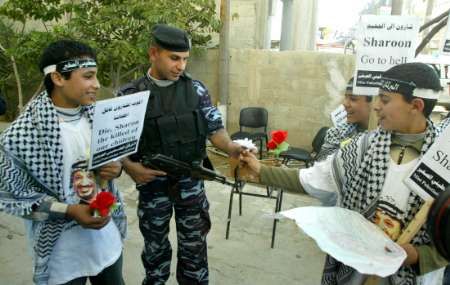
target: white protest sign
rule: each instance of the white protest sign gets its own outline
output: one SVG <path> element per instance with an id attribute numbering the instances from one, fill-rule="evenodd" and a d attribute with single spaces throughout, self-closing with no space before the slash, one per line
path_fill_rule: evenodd
<path id="1" fill-rule="evenodd" d="M 405 178 L 404 183 L 419 195 L 422 199 L 427 200 L 433 199 L 449 185 L 450 177 L 450 126 L 443 131 L 443 132 L 435 141 L 428 151 L 425 154 L 411 173 Z"/>
<path id="2" fill-rule="evenodd" d="M 420 19 L 412 16 L 391 16 L 363 15 L 359 25 L 354 85 L 353 88 L 353 94 L 364 95 L 378 95 L 378 88 L 382 73 L 392 66 L 412 61 L 415 55 L 415 50 L 418 44 L 418 34 L 420 23 Z"/>
<path id="3" fill-rule="evenodd" d="M 140 136 L 142 132 L 146 109 L 150 91 L 144 91 L 138 93 L 97 102 L 95 106 L 95 110 L 93 118 L 93 125 L 91 141 L 91 149 L 89 163 L 89 169 L 92 169 L 112 161 L 131 154 L 137 151 Z"/>
<path id="4" fill-rule="evenodd" d="M 406 257 L 406 252 L 398 245 L 394 242 L 378 227 L 366 219 L 359 213 L 346 209 L 338 207 L 301 207 L 281 212 L 280 214 L 290 219 L 294 219 L 299 227 L 309 236 L 314 239 L 319 247 L 334 258 L 364 274 L 375 275 L 385 277 L 393 274 L 399 269 Z"/>
<path id="5" fill-rule="evenodd" d="M 335 127 L 336 127 L 346 122 L 347 118 L 347 113 L 344 106 L 341 104 L 340 106 L 330 113 L 331 119 Z"/>
<path id="6" fill-rule="evenodd" d="M 449 24 L 450 26 L 450 22 L 448 19 L 447 21 L 447 28 L 446 35 L 444 39 L 443 45 L 441 50 L 441 54 L 446 55 L 450 55 L 450 29 Z"/>

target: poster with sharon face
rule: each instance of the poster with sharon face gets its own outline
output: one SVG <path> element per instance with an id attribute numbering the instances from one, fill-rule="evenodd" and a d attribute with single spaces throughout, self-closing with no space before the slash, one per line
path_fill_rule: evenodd
<path id="1" fill-rule="evenodd" d="M 434 199 L 439 193 L 444 191 L 449 184 L 450 178 L 450 127 L 447 127 L 425 154 L 411 173 L 404 181 L 404 183 L 419 195 L 422 199 L 427 200 Z"/>
<path id="2" fill-rule="evenodd" d="M 363 15 L 359 24 L 356 61 L 356 68 L 354 78 L 353 94 L 361 95 L 378 95 L 378 88 L 382 73 L 391 67 L 395 65 L 411 62 L 414 58 L 416 48 L 418 44 L 418 33 L 421 19 L 411 16 Z"/>

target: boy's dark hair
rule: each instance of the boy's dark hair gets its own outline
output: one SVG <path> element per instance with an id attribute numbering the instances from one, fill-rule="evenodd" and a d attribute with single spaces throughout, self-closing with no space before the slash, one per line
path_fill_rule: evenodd
<path id="1" fill-rule="evenodd" d="M 416 88 L 425 89 L 431 89 L 437 92 L 442 90 L 439 77 L 435 70 L 427 64 L 414 62 L 415 63 L 410 63 L 402 64 L 395 66 L 384 72 L 383 77 L 395 79 L 407 82 L 413 82 L 416 86 Z M 417 97 L 412 96 L 412 94 L 402 94 L 401 94 L 405 101 L 409 103 L 414 99 L 420 99 L 424 101 L 424 108 L 423 113 L 425 117 L 429 117 L 437 101 L 436 99 L 428 99 Z"/>
<path id="2" fill-rule="evenodd" d="M 346 93 L 351 94 L 353 94 L 353 89 L 354 77 L 351 77 L 347 83 L 346 89 Z M 372 96 L 360 95 L 361 96 L 365 96 L 366 98 L 366 102 L 372 102 Z"/>
<path id="3" fill-rule="evenodd" d="M 89 57 L 95 60 L 96 56 L 95 50 L 83 43 L 77 41 L 71 40 L 59 40 L 50 44 L 43 52 L 40 59 L 39 65 L 39 69 L 43 72 L 44 68 L 50 65 L 57 64 L 63 61 L 85 57 Z M 50 74 L 47 74 L 45 77 L 44 82 L 47 92 L 50 95 L 54 87 Z M 67 72 L 61 73 L 65 79 L 70 79 L 71 71 Z"/>

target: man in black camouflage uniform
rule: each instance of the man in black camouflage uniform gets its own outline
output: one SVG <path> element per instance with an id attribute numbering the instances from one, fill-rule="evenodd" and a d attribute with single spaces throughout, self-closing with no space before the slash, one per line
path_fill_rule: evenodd
<path id="1" fill-rule="evenodd" d="M 208 211 L 209 204 L 205 194 L 203 181 L 187 177 L 174 177 L 169 174 L 143 166 L 142 159 L 153 154 L 160 153 L 188 163 L 199 163 L 206 158 L 206 138 L 215 146 L 229 154 L 238 155 L 241 147 L 232 142 L 223 126 L 220 112 L 212 104 L 206 87 L 199 80 L 194 80 L 184 72 L 189 55 L 190 41 L 186 32 L 166 25 L 156 25 L 152 32 L 152 43 L 148 51 L 152 66 L 144 76 L 122 87 L 118 92 L 119 96 L 150 89 L 151 93 L 147 108 L 144 128 L 137 154 L 124 160 L 124 169 L 136 182 L 139 193 L 138 215 L 140 223 L 140 229 L 145 241 L 142 259 L 146 272 L 146 276 L 142 284 L 164 284 L 169 277 L 172 251 L 168 238 L 170 221 L 174 208 L 177 231 L 178 245 L 177 279 L 180 284 L 208 284 L 208 270 L 206 236 L 210 229 L 211 224 Z"/>

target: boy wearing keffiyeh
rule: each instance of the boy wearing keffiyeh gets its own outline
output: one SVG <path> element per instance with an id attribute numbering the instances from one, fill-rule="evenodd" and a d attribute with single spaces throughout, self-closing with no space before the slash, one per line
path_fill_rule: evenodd
<path id="1" fill-rule="evenodd" d="M 74 171 L 79 171 L 78 165 L 87 165 L 86 161 L 89 157 L 93 106 L 99 85 L 94 51 L 88 46 L 79 42 L 68 40 L 60 40 L 49 45 L 43 52 L 39 67 L 45 76 L 44 82 L 46 90 L 30 101 L 22 113 L 0 137 L 0 210 L 25 218 L 25 224 L 33 254 L 34 270 L 33 280 L 35 284 L 85 284 L 88 277 L 91 283 L 104 285 L 123 284 L 122 273 L 122 240 L 126 231 L 126 221 L 122 204 L 109 217 L 94 217 L 91 209 L 75 189 L 71 179 Z M 106 165 L 95 171 L 95 175 L 109 182 L 105 190 L 111 191 L 121 202 L 121 198 L 112 180 L 121 173 L 121 163 L 115 162 Z M 97 191 L 99 187 L 92 183 L 90 191 Z M 95 177 L 92 172 L 88 177 Z"/>
<path id="2" fill-rule="evenodd" d="M 424 203 L 419 196 L 406 187 L 401 181 L 412 169 L 434 141 L 437 135 L 437 131 L 429 116 L 437 100 L 441 88 L 438 76 L 432 68 L 422 63 L 407 63 L 393 67 L 384 73 L 377 102 L 374 109 L 379 119 L 379 129 L 360 135 L 335 154 L 307 169 L 283 169 L 263 166 L 250 154 L 245 154 L 243 159 L 249 169 L 262 184 L 271 185 L 295 192 L 306 193 L 328 203 L 332 201 L 335 205 L 359 212 L 377 225 L 395 240 Z M 422 227 L 409 244 L 402 245 L 408 255 L 404 264 L 396 273 L 382 280 L 382 284 L 416 284 L 416 277 L 447 265 L 446 261 L 436 253 L 428 235 Z M 366 276 L 332 258 L 327 256 L 321 284 L 364 284 Z"/>
<path id="3" fill-rule="evenodd" d="M 372 98 L 372 96 L 358 95 L 353 93 L 353 77 L 347 83 L 343 105 L 347 114 L 346 122 L 332 128 L 328 129 L 322 146 L 319 152 L 315 158 L 317 162 L 324 159 L 328 156 L 336 152 L 358 134 L 367 130 L 369 122 L 370 113 Z"/>

